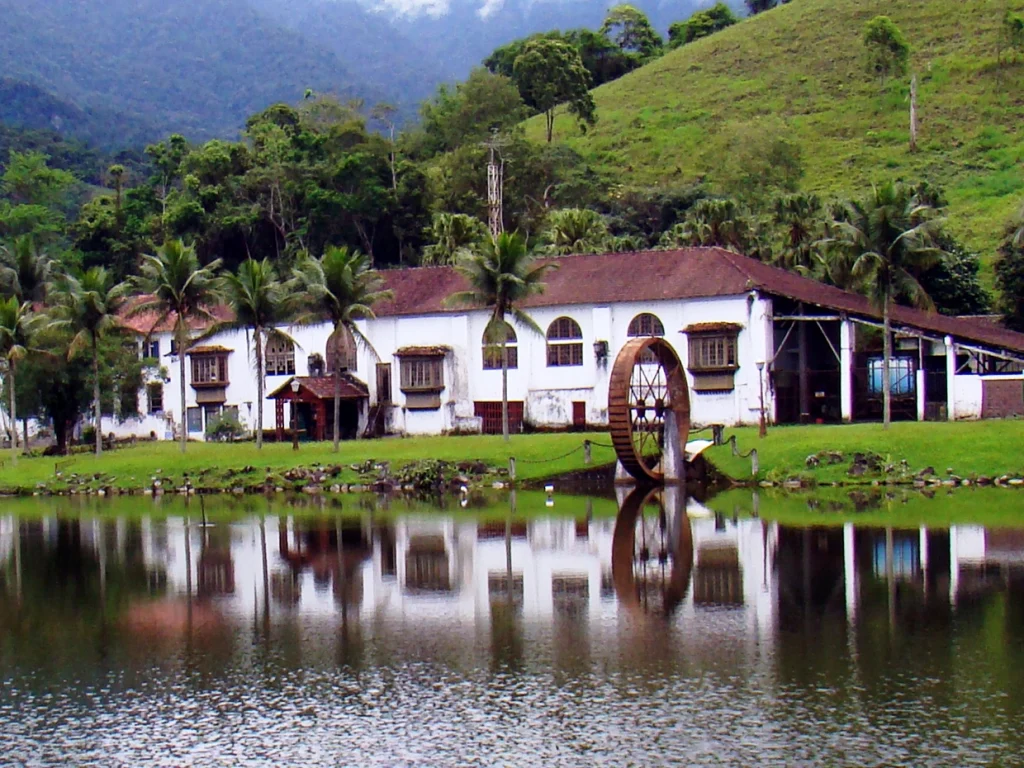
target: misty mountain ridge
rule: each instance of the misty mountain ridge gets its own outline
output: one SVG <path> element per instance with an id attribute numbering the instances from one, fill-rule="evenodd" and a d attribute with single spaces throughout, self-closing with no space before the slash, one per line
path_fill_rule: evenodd
<path id="1" fill-rule="evenodd" d="M 401 120 L 415 119 L 419 103 L 433 94 L 440 83 L 461 80 L 496 47 L 534 32 L 581 27 L 599 28 L 610 2 L 603 0 L 176 0 L 37 0 L 0 0 L 0 73 L 6 93 L 0 119 L 17 126 L 53 128 L 107 146 L 126 146 L 180 132 L 193 141 L 237 136 L 247 117 L 275 102 L 297 103 L 307 89 L 374 104 L 386 101 L 396 106 Z M 696 7 L 711 4 L 706 0 L 638 0 L 637 4 L 663 33 L 671 21 L 688 17 Z"/>

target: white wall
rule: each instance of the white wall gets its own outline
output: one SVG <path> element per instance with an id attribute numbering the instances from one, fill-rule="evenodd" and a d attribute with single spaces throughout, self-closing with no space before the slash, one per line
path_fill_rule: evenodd
<path id="1" fill-rule="evenodd" d="M 758 371 L 754 362 L 770 358 L 771 301 L 753 294 L 684 301 L 623 302 L 612 305 L 571 305 L 534 309 L 529 313 L 543 332 L 560 316 L 572 317 L 582 330 L 583 366 L 548 367 L 546 338 L 519 324 L 515 324 L 518 341 L 518 368 L 509 371 L 509 400 L 524 402 L 526 422 L 538 427 L 557 428 L 572 424 L 573 402 L 584 402 L 589 425 L 608 424 L 608 380 L 618 352 L 628 340 L 628 326 L 635 316 L 648 311 L 657 316 L 665 327 L 666 337 L 686 364 L 689 350 L 683 328 L 695 323 L 728 322 L 741 325 L 738 341 L 739 366 L 733 392 L 691 394 L 692 419 L 696 423 L 756 423 L 759 411 Z M 438 434 L 457 429 L 480 427 L 474 416 L 476 402 L 501 400 L 501 371 L 483 369 L 483 335 L 490 313 L 482 311 L 424 316 L 386 317 L 358 323 L 373 348 L 359 347 L 356 377 L 368 384 L 371 402 L 376 402 L 376 363 L 391 363 L 394 407 L 387 417 L 389 432 L 412 434 Z M 409 410 L 400 387 L 400 360 L 395 354 L 400 348 L 419 346 L 447 346 L 441 406 L 438 410 Z M 202 343 L 234 350 L 228 357 L 229 375 L 225 406 L 238 406 L 239 416 L 247 426 L 255 425 L 257 392 L 249 341 L 244 329 L 220 332 Z M 155 416 L 122 423 L 104 422 L 104 431 L 147 438 L 152 430 L 161 438 L 167 436 L 167 413 L 180 426 L 185 409 L 180 402 L 178 357 L 170 357 L 170 333 L 158 334 L 166 377 L 164 384 L 164 419 Z M 296 342 L 296 376 L 308 375 L 308 357 L 315 352 L 323 355 L 332 329 L 327 323 L 299 328 L 283 328 Z M 186 357 L 186 407 L 196 406 L 196 392 L 191 386 L 191 359 Z M 265 400 L 263 427 L 269 430 L 275 427 L 274 401 Z M 269 394 L 288 380 L 288 376 L 267 376 L 265 393 Z M 599 361 L 595 354 L 594 341 L 608 341 L 608 358 Z M 771 412 L 770 393 L 766 391 L 766 408 Z M 146 413 L 144 393 L 140 405 Z M 202 439 L 198 431 L 189 437 Z"/>
<path id="2" fill-rule="evenodd" d="M 954 418 L 959 419 L 975 419 L 980 418 L 982 411 L 983 389 L 982 377 L 975 374 L 963 374 L 954 376 L 955 407 Z"/>

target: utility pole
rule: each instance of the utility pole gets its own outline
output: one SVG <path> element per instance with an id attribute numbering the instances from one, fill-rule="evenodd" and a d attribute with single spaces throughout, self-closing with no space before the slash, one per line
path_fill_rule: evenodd
<path id="1" fill-rule="evenodd" d="M 509 142 L 494 132 L 489 140 L 483 143 L 489 149 L 489 158 L 487 170 L 488 194 L 488 222 L 490 234 L 495 241 L 504 230 L 503 221 L 503 192 L 504 160 L 501 156 L 500 150 Z"/>

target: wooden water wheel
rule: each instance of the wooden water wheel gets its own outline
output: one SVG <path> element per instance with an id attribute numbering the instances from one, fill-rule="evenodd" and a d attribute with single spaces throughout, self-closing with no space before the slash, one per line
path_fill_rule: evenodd
<path id="1" fill-rule="evenodd" d="M 681 452 L 685 448 L 690 426 L 689 393 L 681 361 L 672 346 L 661 337 L 632 338 L 618 354 L 611 374 L 609 388 L 609 419 L 612 441 L 621 464 L 637 480 L 643 483 L 662 483 L 665 474 L 659 467 L 665 444 L 666 413 L 673 413 Z"/>

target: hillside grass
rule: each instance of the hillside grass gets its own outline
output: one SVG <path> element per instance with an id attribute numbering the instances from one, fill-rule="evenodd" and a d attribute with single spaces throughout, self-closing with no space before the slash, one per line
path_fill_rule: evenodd
<path id="1" fill-rule="evenodd" d="M 20 457 L 15 465 L 6 451 L 0 471 L 0 490 L 32 489 L 44 482 L 51 490 L 64 488 L 73 473 L 83 477 L 101 476 L 90 484 L 96 487 L 147 488 L 158 475 L 167 490 L 181 484 L 187 472 L 194 487 L 227 488 L 263 483 L 269 473 L 279 483 L 281 473 L 293 467 L 342 466 L 342 473 L 328 483 L 361 483 L 359 474 L 350 467 L 370 460 L 390 463 L 393 470 L 419 460 L 436 459 L 452 462 L 481 461 L 495 468 L 507 468 L 510 455 L 517 458 L 517 480 L 527 482 L 584 469 L 583 442 L 589 435 L 562 433 L 513 436 L 508 444 L 499 436 L 450 436 L 395 438 L 341 442 L 341 451 L 335 455 L 329 442 L 302 443 L 297 453 L 289 443 L 269 443 L 259 452 L 253 443 L 190 443 L 183 455 L 177 442 L 149 442 L 105 452 L 100 458 L 90 454 L 77 454 L 72 457 Z M 594 465 L 614 463 L 614 451 L 610 447 L 594 446 L 592 455 Z M 607 443 L 607 435 L 592 435 L 592 439 Z"/>
<path id="2" fill-rule="evenodd" d="M 800 146 L 805 172 L 801 188 L 831 196 L 859 195 L 873 183 L 887 178 L 926 179 L 944 186 L 949 199 L 948 224 L 952 232 L 981 254 L 987 279 L 1001 233 L 1024 201 L 1024 86 L 1024 56 L 1002 69 L 996 66 L 997 30 L 1007 6 L 1021 10 L 1022 0 L 803 0 L 795 0 L 670 53 L 629 75 L 593 90 L 599 122 L 582 136 L 570 115 L 557 118 L 555 138 L 581 152 L 590 163 L 628 185 L 665 185 L 703 180 L 721 190 L 735 171 L 731 147 L 747 136 L 783 131 Z M 865 69 L 861 37 L 864 24 L 879 13 L 892 17 L 912 46 L 911 71 L 918 75 L 919 152 L 909 153 L 909 76 L 882 86 Z M 544 141 L 542 116 L 527 122 L 527 136 Z"/>
<path id="3" fill-rule="evenodd" d="M 777 480 L 800 476 L 822 483 L 885 480 L 878 474 L 852 478 L 847 474 L 854 452 L 871 452 L 881 455 L 888 464 L 898 465 L 905 459 L 912 474 L 931 466 L 939 476 L 946 477 L 948 468 L 961 478 L 983 475 L 993 478 L 1004 474 L 1024 476 L 1024 420 L 989 420 L 970 422 L 895 422 L 887 432 L 878 424 L 784 426 L 770 427 L 765 438 L 758 438 L 756 427 L 726 430 L 726 438 L 735 433 L 740 451 L 758 450 L 761 471 L 759 478 L 771 477 Z M 751 479 L 751 459 L 733 456 L 730 446 L 709 448 L 705 456 L 722 472 L 737 479 Z M 829 465 L 824 462 L 816 468 L 807 468 L 806 458 L 821 451 L 837 451 L 845 454 L 843 463 Z M 1017 503 L 1024 503 L 1024 497 L 1017 497 Z"/>

